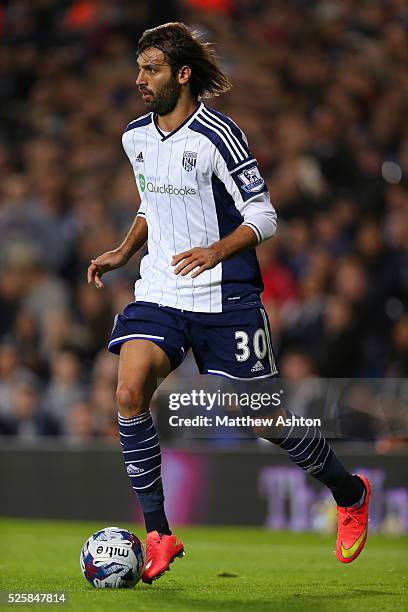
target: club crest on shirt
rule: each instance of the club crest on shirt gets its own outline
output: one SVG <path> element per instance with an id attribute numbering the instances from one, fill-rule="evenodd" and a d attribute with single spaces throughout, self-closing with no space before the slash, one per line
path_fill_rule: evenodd
<path id="1" fill-rule="evenodd" d="M 187 172 L 191 172 L 194 168 L 196 166 L 197 154 L 196 152 L 186 151 L 184 151 L 182 165 L 183 163 L 183 167 Z"/>
<path id="2" fill-rule="evenodd" d="M 245 168 L 238 176 L 238 177 L 242 183 L 242 189 L 248 193 L 260 191 L 264 185 L 264 180 L 260 175 L 258 167 L 256 166 L 250 168 Z"/>

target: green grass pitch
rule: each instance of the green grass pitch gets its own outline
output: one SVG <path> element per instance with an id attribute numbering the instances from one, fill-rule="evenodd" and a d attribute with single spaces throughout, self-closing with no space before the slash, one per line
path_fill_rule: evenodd
<path id="1" fill-rule="evenodd" d="M 140 583 L 132 590 L 95 590 L 83 579 L 79 565 L 80 548 L 90 534 L 106 525 L 91 523 L 9 520 L 0 518 L 0 590 L 8 592 L 68 592 L 68 603 L 60 605 L 8 605 L 7 609 L 33 610 L 33 608 L 113 612 L 222 611 L 245 612 L 298 610 L 331 611 L 408 611 L 408 537 L 369 536 L 365 551 L 353 564 L 341 565 L 334 556 L 334 537 L 300 533 L 276 533 L 258 529 L 234 527 L 218 528 L 198 527 L 177 529 L 177 534 L 184 542 L 187 553 L 183 560 L 177 559 L 166 574 L 151 586 Z M 143 530 L 140 526 L 120 525 L 143 537 Z"/>

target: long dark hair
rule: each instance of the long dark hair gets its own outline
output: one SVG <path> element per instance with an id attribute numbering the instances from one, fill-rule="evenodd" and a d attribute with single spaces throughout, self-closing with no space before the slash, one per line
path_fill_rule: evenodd
<path id="1" fill-rule="evenodd" d="M 194 97 L 212 97 L 228 91 L 232 85 L 220 66 L 217 56 L 209 43 L 202 40 L 200 34 L 192 30 L 184 24 L 179 22 L 170 22 L 145 31 L 139 41 L 138 48 L 139 55 L 148 48 L 152 47 L 160 49 L 164 54 L 175 75 L 182 66 L 188 65 L 191 69 L 191 75 L 189 82 Z"/>

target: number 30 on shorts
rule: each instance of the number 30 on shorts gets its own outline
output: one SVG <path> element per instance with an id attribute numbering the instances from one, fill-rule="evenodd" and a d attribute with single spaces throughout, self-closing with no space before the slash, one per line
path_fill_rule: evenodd
<path id="1" fill-rule="evenodd" d="M 244 362 L 250 357 L 251 351 L 249 347 L 249 335 L 244 331 L 240 330 L 235 332 L 235 339 L 237 342 L 237 351 L 241 351 L 236 353 L 235 354 L 236 360 L 240 362 Z M 253 351 L 258 360 L 262 360 L 266 355 L 268 350 L 266 336 L 264 329 L 260 328 L 255 331 L 253 338 Z"/>

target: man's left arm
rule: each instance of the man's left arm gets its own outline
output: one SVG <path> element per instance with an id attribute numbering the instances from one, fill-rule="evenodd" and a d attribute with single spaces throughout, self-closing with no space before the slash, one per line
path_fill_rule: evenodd
<path id="1" fill-rule="evenodd" d="M 192 272 L 191 278 L 195 278 L 204 271 L 213 268 L 219 263 L 236 255 L 242 251 L 255 246 L 266 240 L 276 233 L 277 217 L 276 212 L 272 204 L 264 181 L 259 172 L 256 160 L 253 158 L 238 169 L 231 168 L 222 156 L 217 154 L 216 165 L 216 172 L 233 198 L 237 209 L 243 217 L 243 223 L 226 237 L 207 247 L 196 247 L 175 255 L 172 260 L 172 264 L 175 268 L 175 273 L 184 276 Z"/>

